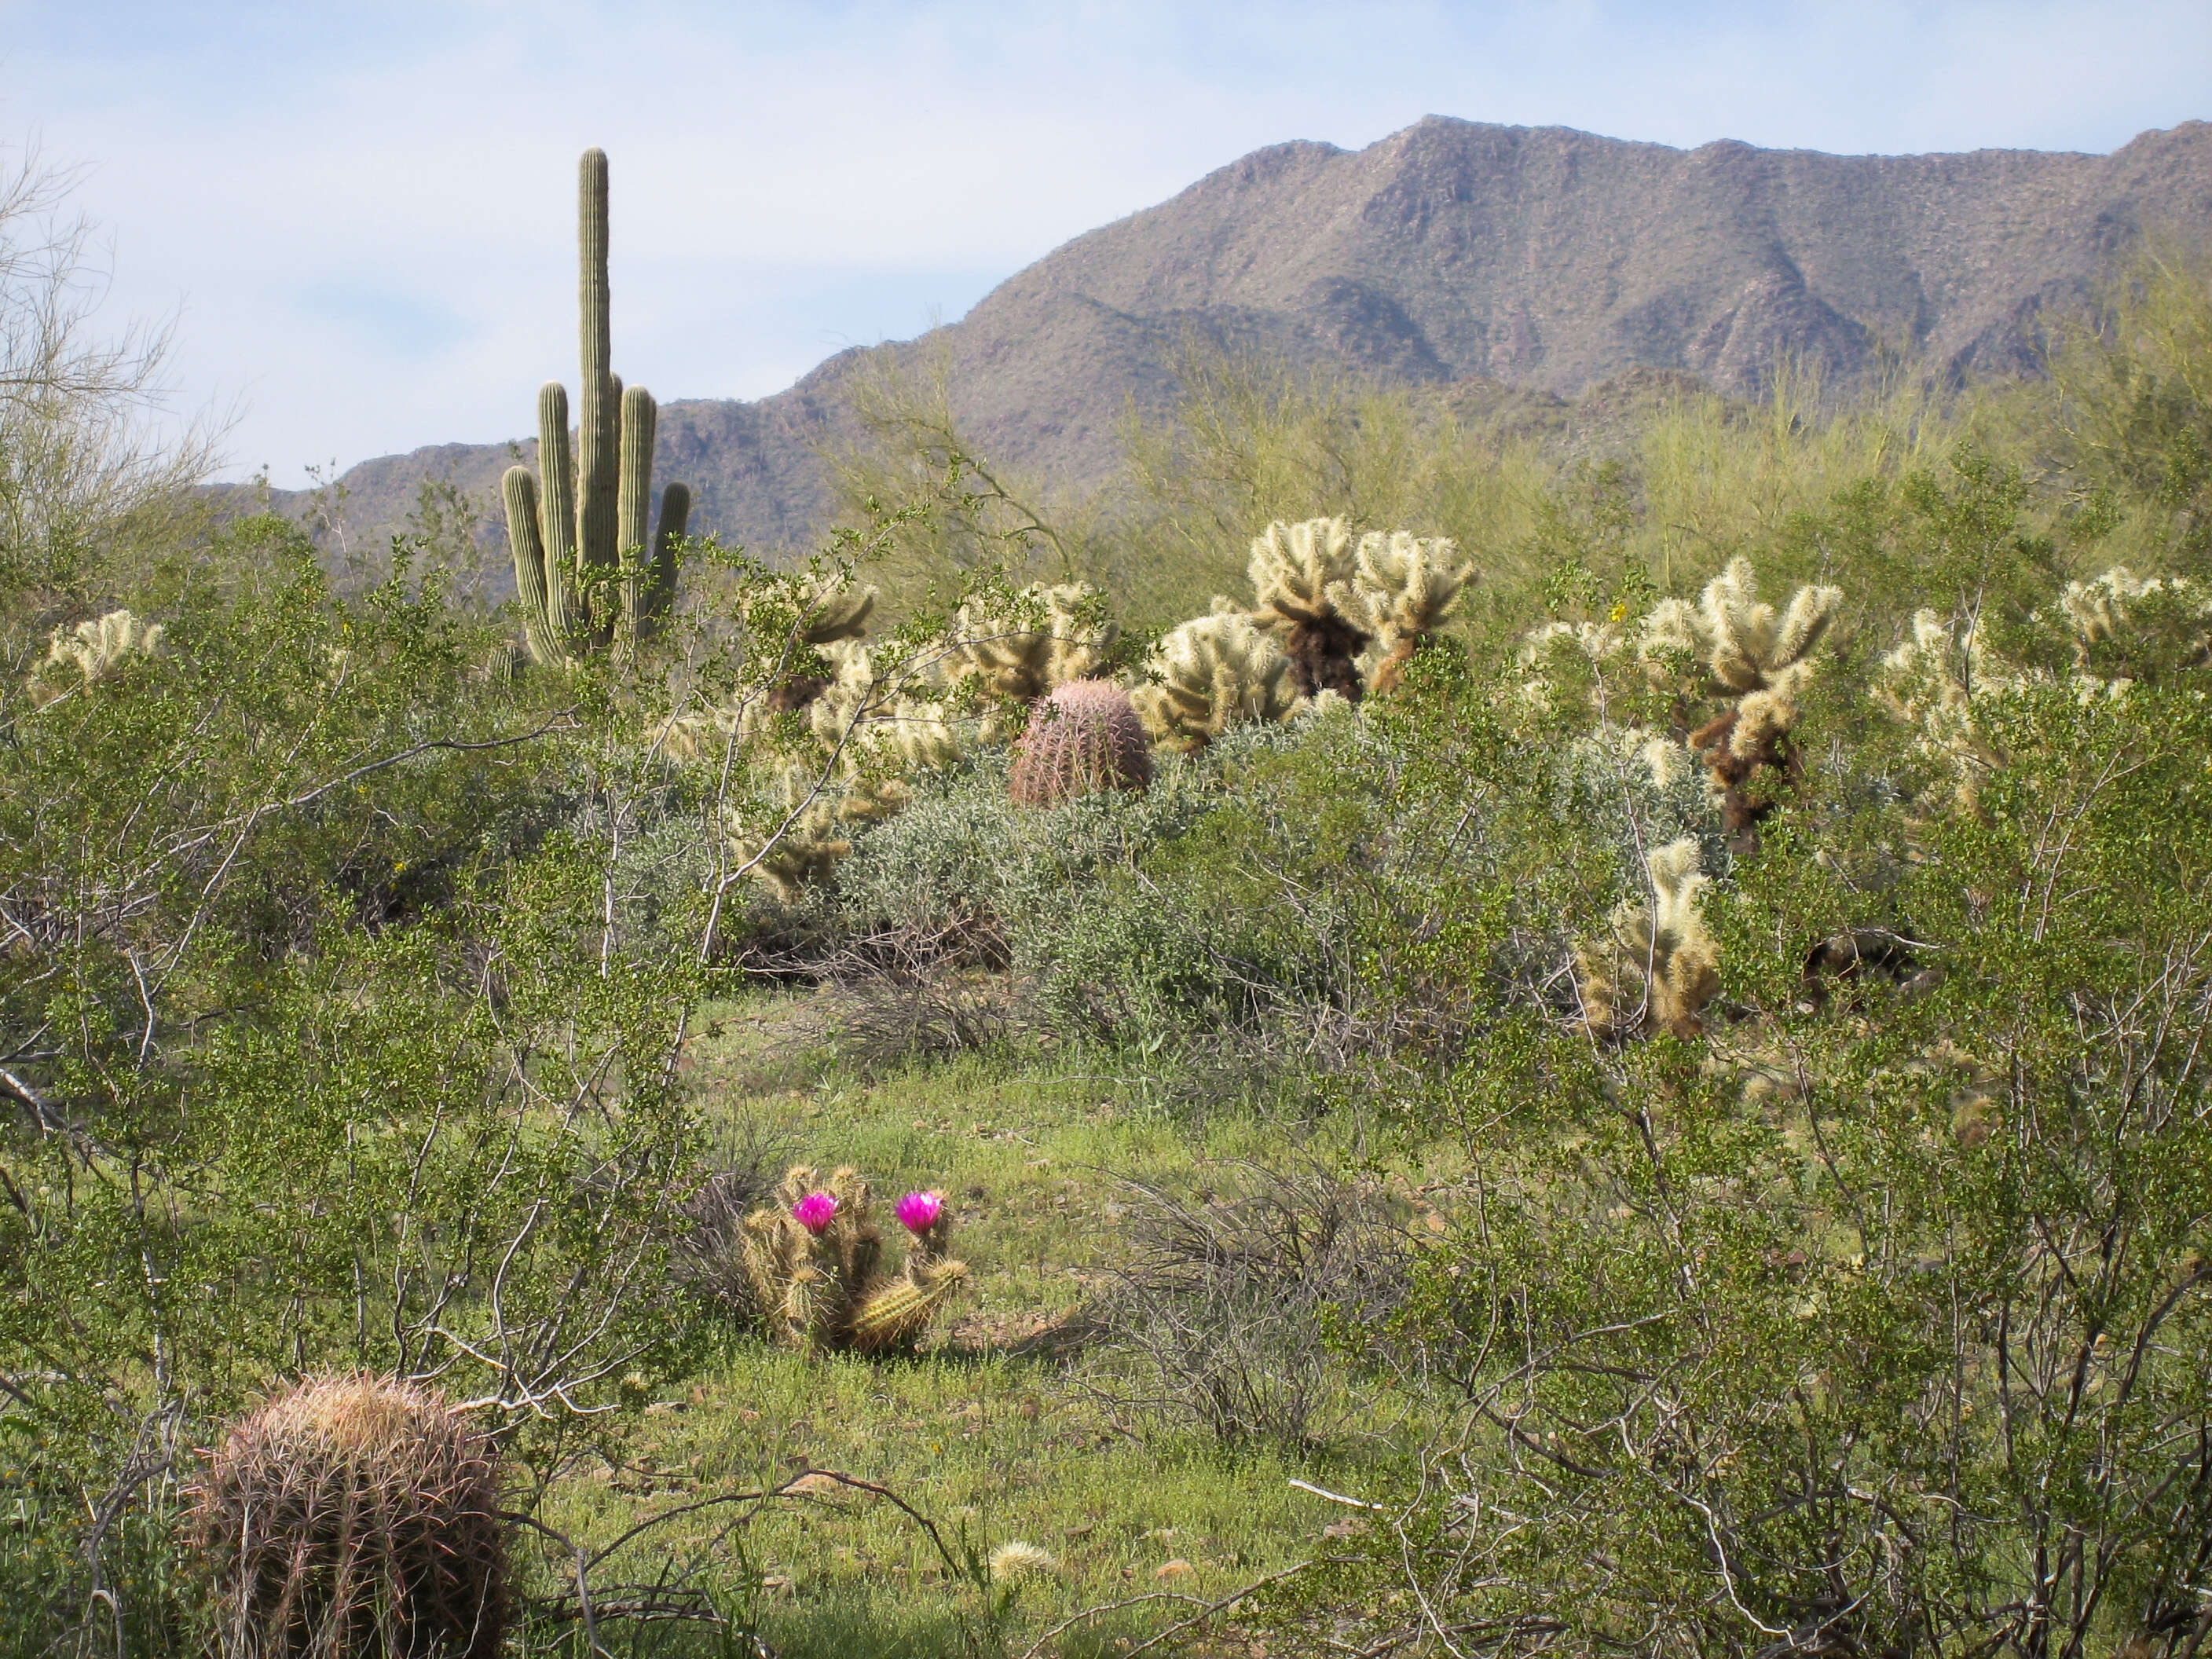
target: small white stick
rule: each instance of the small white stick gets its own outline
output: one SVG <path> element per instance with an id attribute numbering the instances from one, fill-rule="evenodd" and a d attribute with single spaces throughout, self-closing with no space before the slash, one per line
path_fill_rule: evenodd
<path id="1" fill-rule="evenodd" d="M 1293 1478 L 1287 1481 L 1290 1486 L 1302 1490 L 1334 1503 L 1358 1509 L 1380 1511 L 1385 1508 L 1383 1504 L 1370 1503 L 1329 1491 L 1304 1480 Z"/>

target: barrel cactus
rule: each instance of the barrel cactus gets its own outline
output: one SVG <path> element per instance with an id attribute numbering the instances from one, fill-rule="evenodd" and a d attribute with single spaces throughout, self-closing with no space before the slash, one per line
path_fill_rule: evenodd
<path id="1" fill-rule="evenodd" d="M 501 1516 L 501 1461 L 495 1447 L 431 1389 L 357 1375 L 311 1377 L 282 1391 L 235 1424 L 211 1455 L 196 1494 L 195 1541 L 210 1577 L 224 1659 L 492 1659 L 500 1650 L 509 1616 L 505 1530 Z"/>
<path id="2" fill-rule="evenodd" d="M 611 371 L 607 157 L 596 148 L 583 154 L 580 172 L 580 283 L 581 382 L 575 453 L 572 461 L 568 390 L 556 381 L 542 387 L 538 402 L 539 476 L 518 465 L 502 478 L 502 494 L 529 653 L 541 665 L 567 663 L 576 648 L 630 646 L 666 617 L 674 599 L 676 548 L 687 531 L 691 495 L 686 486 L 671 483 L 662 493 L 658 527 L 647 535 L 658 405 L 642 387 L 626 388 Z M 611 613 L 590 615 L 590 583 L 613 580 L 620 574 Z"/>
<path id="3" fill-rule="evenodd" d="M 1025 805 L 1048 807 L 1079 796 L 1114 788 L 1139 793 L 1149 786 L 1153 774 L 1150 747 L 1143 725 L 1127 691 L 1108 682 L 1083 680 L 1063 685 L 1036 706 L 1029 727 L 1017 746 L 1009 782 L 1012 799 Z"/>

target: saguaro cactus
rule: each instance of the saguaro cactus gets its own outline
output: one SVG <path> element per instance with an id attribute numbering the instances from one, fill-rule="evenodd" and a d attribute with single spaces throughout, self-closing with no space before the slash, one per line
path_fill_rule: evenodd
<path id="1" fill-rule="evenodd" d="M 618 640 L 627 648 L 665 616 L 675 597 L 675 545 L 685 534 L 691 500 L 687 486 L 671 483 L 663 492 L 659 527 L 648 535 L 657 404 L 644 387 L 625 388 L 611 370 L 607 159 L 597 148 L 584 153 L 580 169 L 580 303 L 581 376 L 574 456 L 570 456 L 568 393 L 558 381 L 546 384 L 538 397 L 540 480 L 522 465 L 509 469 L 501 483 L 529 654 L 542 665 L 564 663 L 578 648 L 603 648 Z M 611 613 L 591 614 L 589 584 L 608 580 L 623 572 Z"/>

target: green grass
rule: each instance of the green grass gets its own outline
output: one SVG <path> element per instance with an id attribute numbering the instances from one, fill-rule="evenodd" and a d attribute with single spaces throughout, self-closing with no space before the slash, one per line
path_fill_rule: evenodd
<path id="1" fill-rule="evenodd" d="M 791 1042 L 794 1000 L 771 994 L 714 1010 L 686 1061 L 712 1120 L 770 1133 L 794 1160 L 856 1165 L 884 1193 L 933 1185 L 957 1207 L 954 1248 L 972 1267 L 971 1291 L 919 1357 L 878 1363 L 848 1356 L 812 1359 L 732 1335 L 716 1364 L 663 1391 L 627 1431 L 617 1455 L 573 1471 L 546 1498 L 544 1518 L 580 1541 L 611 1540 L 641 1516 L 721 1493 L 769 1489 L 808 1469 L 834 1469 L 889 1488 L 935 1523 L 955 1561 L 949 1566 L 919 1525 L 885 1499 L 835 1486 L 763 1506 L 732 1530 L 737 1509 L 706 1510 L 656 1528 L 596 1574 L 602 1583 L 642 1583 L 683 1561 L 788 1656 L 1024 1652 L 1048 1628 L 1088 1608 L 1163 1591 L 1211 1601 L 1313 1556 L 1345 1510 L 1291 1486 L 1292 1477 L 1357 1485 L 1368 1449 L 1303 1464 L 1263 1450 L 1228 1451 L 1186 1429 L 1120 1422 L 1082 1387 L 1083 1362 L 1038 1340 L 1078 1306 L 1117 1243 L 1119 1177 L 1188 1179 L 1206 1162 L 1281 1149 L 1286 1132 L 1246 1114 L 1187 1127 L 1145 1106 L 1146 1082 L 1064 1060 L 1029 1065 L 975 1056 L 860 1082 Z M 1154 1601 L 1085 1624 L 1041 1650 L 1054 1656 L 1121 1652 L 1189 1613 L 1188 1605 Z M 980 1584 L 970 1565 L 1016 1540 L 1045 1550 L 1058 1565 L 1009 1589 Z"/>

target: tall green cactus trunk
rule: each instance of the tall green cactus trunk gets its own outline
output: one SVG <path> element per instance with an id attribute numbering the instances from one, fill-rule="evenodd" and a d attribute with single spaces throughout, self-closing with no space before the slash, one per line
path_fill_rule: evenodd
<path id="1" fill-rule="evenodd" d="M 542 541 L 547 573 L 547 622 L 554 639 L 565 641 L 578 623 L 572 600 L 578 575 L 574 471 L 569 441 L 568 402 L 566 388 L 556 381 L 542 387 L 539 400 L 540 470 L 543 479 L 541 516 Z"/>
<path id="2" fill-rule="evenodd" d="M 547 667 L 566 664 L 575 649 L 632 645 L 672 608 L 677 574 L 674 550 L 687 530 L 690 493 L 678 483 L 666 486 L 659 531 L 648 539 L 657 405 L 642 386 L 626 391 L 611 368 L 608 160 L 603 151 L 592 148 L 580 158 L 579 189 L 580 386 L 574 454 L 570 453 L 568 392 L 557 381 L 546 385 L 539 398 L 539 468 L 543 486 L 523 467 L 512 468 L 501 483 L 527 645 L 532 659 Z M 611 614 L 593 615 L 587 597 L 626 565 Z"/>
<path id="3" fill-rule="evenodd" d="M 595 148 L 584 153 L 580 169 L 580 385 L 577 489 L 578 544 L 586 568 L 609 569 L 617 562 L 616 528 L 619 392 L 611 370 L 607 158 Z"/>

